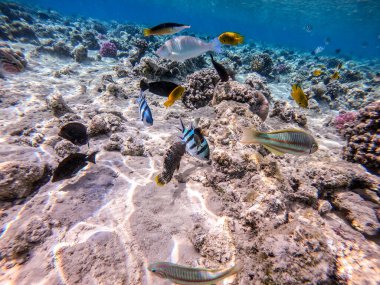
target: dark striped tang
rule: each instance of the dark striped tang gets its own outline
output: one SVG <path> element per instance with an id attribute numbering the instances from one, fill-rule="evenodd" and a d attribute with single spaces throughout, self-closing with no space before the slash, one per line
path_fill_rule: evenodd
<path id="1" fill-rule="evenodd" d="M 197 158 L 201 160 L 209 160 L 210 154 L 209 146 L 207 141 L 206 139 L 201 133 L 199 128 L 193 128 L 195 127 L 191 124 L 189 128 L 185 128 L 185 127 L 181 119 L 180 119 L 182 135 L 181 137 L 182 141 L 186 143 L 186 151 L 192 156 Z"/>
<path id="2" fill-rule="evenodd" d="M 259 143 L 275 154 L 281 155 L 285 153 L 288 153 L 296 155 L 302 155 L 314 153 L 318 149 L 318 145 L 313 136 L 301 130 L 293 129 L 287 129 L 269 132 L 268 133 L 262 132 L 257 131 L 252 129 L 246 129 L 243 134 L 242 143 Z"/>
<path id="3" fill-rule="evenodd" d="M 156 274 L 162 278 L 168 279 L 177 284 L 186 285 L 208 285 L 215 284 L 220 281 L 239 272 L 241 269 L 240 263 L 234 266 L 229 268 L 217 270 L 208 269 L 204 268 L 197 268 L 187 267 L 167 262 L 159 262 L 149 265 L 148 270 Z"/>
<path id="4" fill-rule="evenodd" d="M 139 112 L 140 118 L 146 126 L 152 126 L 153 124 L 153 119 L 150 108 L 149 107 L 145 99 L 145 94 L 144 96 L 142 90 L 138 99 L 137 102 L 139 105 Z"/>

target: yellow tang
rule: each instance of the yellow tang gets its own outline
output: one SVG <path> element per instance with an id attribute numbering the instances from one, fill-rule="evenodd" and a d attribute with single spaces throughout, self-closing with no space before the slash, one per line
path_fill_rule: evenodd
<path id="1" fill-rule="evenodd" d="M 185 90 L 185 88 L 181 86 L 178 86 L 169 94 L 168 99 L 164 104 L 165 107 L 167 108 L 173 105 L 175 101 L 180 99 L 182 96 Z"/>
<path id="2" fill-rule="evenodd" d="M 338 71 L 335 71 L 333 75 L 332 74 L 331 79 L 336 80 L 340 78 L 340 76 Z"/>
<path id="3" fill-rule="evenodd" d="M 234 32 L 223 32 L 218 38 L 221 43 L 227 45 L 235 45 L 242 44 L 244 40 L 244 36 Z"/>
<path id="4" fill-rule="evenodd" d="M 308 106 L 308 99 L 304 92 L 299 84 L 293 84 L 292 86 L 292 90 L 291 95 L 292 97 L 300 107 L 307 108 Z"/>
<path id="5" fill-rule="evenodd" d="M 318 69 L 313 71 L 313 75 L 317 77 L 321 75 L 322 73 L 322 71 Z"/>

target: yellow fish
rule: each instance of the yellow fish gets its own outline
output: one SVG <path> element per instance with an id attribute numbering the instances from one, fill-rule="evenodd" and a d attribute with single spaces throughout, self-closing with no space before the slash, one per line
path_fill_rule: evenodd
<path id="1" fill-rule="evenodd" d="M 313 75 L 317 77 L 321 75 L 322 73 L 322 71 L 318 69 L 313 71 Z"/>
<path id="2" fill-rule="evenodd" d="M 175 101 L 179 100 L 182 96 L 185 90 L 185 88 L 181 86 L 178 86 L 169 94 L 168 99 L 164 104 L 165 107 L 167 108 L 173 105 Z"/>
<path id="3" fill-rule="evenodd" d="M 244 36 L 234 32 L 223 32 L 218 38 L 221 43 L 227 45 L 235 45 L 242 44 L 244 40 Z"/>
<path id="4" fill-rule="evenodd" d="M 292 97 L 300 107 L 307 108 L 308 106 L 308 99 L 304 92 L 299 84 L 293 84 L 292 86 L 292 90 L 291 95 Z"/>
<path id="5" fill-rule="evenodd" d="M 333 75 L 332 74 L 331 79 L 336 80 L 340 78 L 340 76 L 338 71 L 335 71 Z"/>

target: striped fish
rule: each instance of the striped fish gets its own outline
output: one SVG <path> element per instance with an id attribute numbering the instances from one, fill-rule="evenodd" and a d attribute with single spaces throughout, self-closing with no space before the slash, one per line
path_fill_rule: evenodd
<path id="1" fill-rule="evenodd" d="M 187 267 L 167 262 L 157 262 L 149 265 L 148 270 L 156 274 L 161 278 L 168 279 L 177 284 L 186 285 L 208 285 L 215 284 L 228 277 L 238 273 L 242 268 L 241 264 L 237 264 L 234 266 L 229 268 L 217 270 L 208 269 L 204 268 L 197 268 Z"/>
<path id="2" fill-rule="evenodd" d="M 145 99 L 145 96 L 141 90 L 137 103 L 139 104 L 139 113 L 141 121 L 143 121 L 144 125 L 148 126 L 152 126 L 153 124 L 153 119 L 151 111 Z"/>
<path id="3" fill-rule="evenodd" d="M 277 155 L 282 155 L 286 153 L 297 155 L 304 155 L 311 154 L 318 150 L 318 145 L 314 138 L 309 134 L 301 130 L 293 129 L 287 129 L 274 131 L 266 133 L 257 131 L 253 129 L 245 129 L 242 138 L 241 142 L 245 144 L 258 143 L 262 144 L 266 148 L 273 153 Z"/>
<path id="4" fill-rule="evenodd" d="M 209 146 L 207 141 L 203 135 L 202 134 L 200 128 L 194 127 L 192 123 L 189 128 L 185 128 L 185 127 L 181 119 L 180 118 L 181 127 L 180 131 L 182 132 L 181 140 L 186 143 L 186 151 L 192 156 L 197 158 L 201 160 L 209 160 L 210 154 Z"/>

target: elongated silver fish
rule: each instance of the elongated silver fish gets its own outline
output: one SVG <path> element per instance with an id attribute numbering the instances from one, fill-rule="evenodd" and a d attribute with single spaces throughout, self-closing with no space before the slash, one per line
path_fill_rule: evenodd
<path id="1" fill-rule="evenodd" d="M 208 51 L 221 52 L 221 45 L 220 41 L 216 38 L 208 43 L 198 38 L 189 36 L 179 36 L 166 41 L 156 52 L 156 54 L 161 57 L 175 61 L 183 62 L 187 59 L 193 58 L 199 56 Z"/>
<path id="2" fill-rule="evenodd" d="M 215 284 L 220 281 L 228 277 L 238 273 L 242 268 L 240 264 L 236 264 L 235 266 L 229 268 L 217 270 L 202 268 L 197 268 L 187 267 L 167 262 L 157 262 L 149 265 L 148 270 L 156 274 L 162 278 L 168 279 L 177 284 L 186 285 L 208 285 Z"/>
<path id="3" fill-rule="evenodd" d="M 245 129 L 242 137 L 241 142 L 245 144 L 257 143 L 261 144 L 266 148 L 273 153 L 277 155 L 283 155 L 284 153 L 288 153 L 296 155 L 304 155 L 311 154 L 318 150 L 318 145 L 313 136 L 301 130 L 293 129 L 287 129 L 274 131 L 266 133 L 257 131 L 253 129 Z"/>

